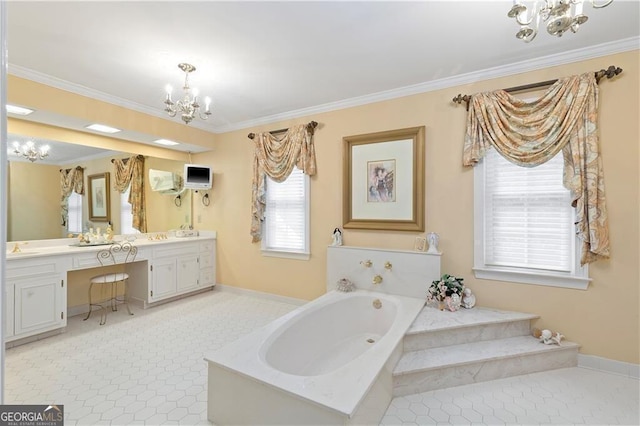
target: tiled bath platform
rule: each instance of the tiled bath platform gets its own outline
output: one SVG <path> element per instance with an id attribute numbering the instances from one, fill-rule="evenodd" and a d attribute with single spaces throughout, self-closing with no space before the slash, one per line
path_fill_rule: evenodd
<path id="1" fill-rule="evenodd" d="M 530 321 L 539 318 L 535 315 L 503 311 L 476 307 L 469 310 L 463 309 L 456 312 L 443 311 L 425 306 L 408 331 L 404 340 L 404 354 L 394 370 L 394 396 L 407 395 L 449 387 L 469 384 L 536 372 L 576 366 L 579 345 L 564 341 L 559 345 L 545 345 L 532 336 Z"/>

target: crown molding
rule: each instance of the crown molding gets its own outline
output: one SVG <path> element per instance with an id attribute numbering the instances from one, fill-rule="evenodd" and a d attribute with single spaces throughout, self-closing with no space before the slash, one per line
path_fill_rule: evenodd
<path id="1" fill-rule="evenodd" d="M 490 79 L 503 77 L 600 57 L 640 49 L 640 36 L 620 40 L 510 64 L 417 84 L 319 105 L 220 126 L 216 126 L 199 121 L 192 122 L 190 126 L 214 133 L 224 133 L 336 110 L 354 107 L 472 83 Z M 111 95 L 19 66 L 9 64 L 9 73 L 13 75 L 77 94 L 88 97 L 160 118 L 167 119 L 161 110 L 153 108 Z M 604 67 L 612 64 L 603 64 Z"/>

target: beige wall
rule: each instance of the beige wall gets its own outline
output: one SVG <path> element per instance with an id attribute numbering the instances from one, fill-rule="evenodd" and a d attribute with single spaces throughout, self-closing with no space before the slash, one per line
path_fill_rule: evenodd
<path id="1" fill-rule="evenodd" d="M 194 216 L 202 215 L 201 228 L 218 230 L 218 283 L 298 298 L 311 299 L 324 293 L 326 252 L 332 230 L 342 224 L 342 138 L 346 136 L 424 125 L 426 129 L 426 230 L 439 232 L 443 271 L 464 277 L 466 282 L 477 294 L 479 305 L 534 313 L 542 316 L 535 326 L 561 331 L 567 338 L 582 345 L 582 352 L 627 362 L 639 363 L 639 229 L 638 166 L 640 133 L 638 128 L 639 106 L 639 54 L 635 51 L 498 79 L 325 113 L 255 128 L 218 135 L 214 152 L 197 155 L 197 162 L 211 164 L 215 170 L 211 205 L 206 208 L 194 202 Z M 593 282 L 587 291 L 573 290 L 475 279 L 473 275 L 473 170 L 463 168 L 461 162 L 466 113 L 464 107 L 452 103 L 451 99 L 459 93 L 467 94 L 551 79 L 605 68 L 613 64 L 624 68 L 624 73 L 612 81 L 605 80 L 600 83 L 600 130 L 610 222 L 612 259 L 591 265 L 590 272 Z M 280 128 L 312 120 L 320 122 L 315 138 L 319 173 L 311 179 L 311 259 L 306 261 L 261 257 L 259 244 L 251 244 L 249 237 L 252 147 L 246 133 Z M 416 232 L 346 230 L 343 235 L 346 245 L 412 250 Z"/>
<path id="2" fill-rule="evenodd" d="M 62 236 L 60 200 L 60 176 L 59 167 L 52 165 L 44 165 L 25 162 L 11 161 L 9 165 L 9 177 L 10 189 L 8 193 L 8 210 L 7 237 L 8 241 L 20 240 L 18 241 L 48 238 L 58 238 Z"/>

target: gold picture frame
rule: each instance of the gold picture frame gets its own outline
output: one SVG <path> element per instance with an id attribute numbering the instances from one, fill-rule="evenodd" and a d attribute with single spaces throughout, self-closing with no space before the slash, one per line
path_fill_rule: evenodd
<path id="1" fill-rule="evenodd" d="M 110 222 L 110 185 L 109 172 L 98 174 L 88 176 L 88 194 L 89 204 L 88 208 L 89 212 L 89 220 L 99 222 Z"/>
<path id="2" fill-rule="evenodd" d="M 367 229 L 424 232 L 425 138 L 425 126 L 408 128 L 346 137 L 343 138 L 343 226 L 347 229 Z"/>

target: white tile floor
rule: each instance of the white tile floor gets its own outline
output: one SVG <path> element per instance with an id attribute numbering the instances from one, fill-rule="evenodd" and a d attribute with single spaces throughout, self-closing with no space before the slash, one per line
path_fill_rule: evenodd
<path id="1" fill-rule="evenodd" d="M 135 315 L 130 317 L 123 311 L 110 313 L 107 324 L 99 327 L 99 315 L 84 323 L 81 316 L 70 318 L 67 332 L 62 335 L 6 350 L 5 404 L 65 404 L 65 425 L 206 424 L 206 364 L 203 360 L 204 355 L 294 309 L 293 305 L 254 297 L 224 292 L 208 292 L 148 310 L 134 309 Z M 579 368 L 571 368 L 395 398 L 382 421 L 381 425 L 448 424 L 640 424 L 638 380 Z"/>

